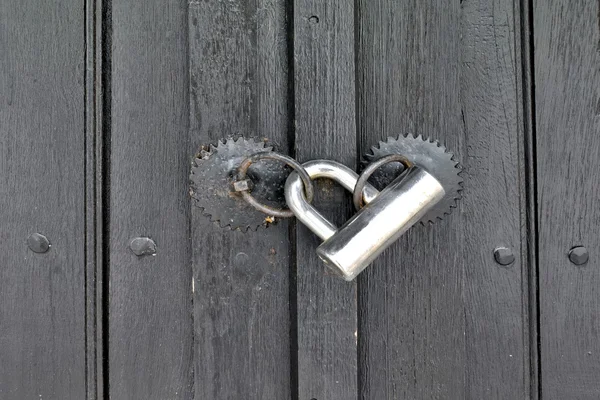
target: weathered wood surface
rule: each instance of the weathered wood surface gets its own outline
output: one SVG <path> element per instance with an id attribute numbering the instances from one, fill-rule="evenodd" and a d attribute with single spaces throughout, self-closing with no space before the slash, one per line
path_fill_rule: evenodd
<path id="1" fill-rule="evenodd" d="M 2 1 L 0 5 L 0 399 L 82 399 L 86 397 L 85 295 L 85 101 L 84 8 L 79 2 L 69 0 L 62 2 Z M 48 237 L 51 245 L 50 251 L 42 254 L 32 252 L 27 245 L 27 237 L 36 231 Z"/>
<path id="2" fill-rule="evenodd" d="M 364 152 L 378 140 L 401 133 L 415 133 L 439 140 L 451 149 L 464 167 L 465 190 L 459 208 L 450 216 L 432 226 L 414 228 L 377 260 L 359 280 L 359 334 L 361 399 L 438 398 L 525 398 L 529 397 L 528 270 L 524 212 L 525 196 L 523 138 L 523 122 L 520 118 L 520 39 L 517 35 L 520 2 L 510 0 L 458 1 L 385 1 L 375 2 L 363 0 L 358 2 L 357 94 L 360 148 Z M 501 245 L 512 247 L 517 260 L 511 267 L 501 267 L 494 262 L 493 249 Z"/>
<path id="3" fill-rule="evenodd" d="M 534 1 L 535 95 L 537 139 L 537 165 L 540 296 L 541 390 L 544 399 L 596 399 L 600 397 L 600 321 L 597 316 L 600 309 L 600 298 L 598 291 L 600 284 L 600 202 L 600 6 L 597 1 L 552 1 Z M 581 267 L 569 262 L 568 253 L 573 246 L 585 246 L 589 252 L 589 262 Z"/>
<path id="4" fill-rule="evenodd" d="M 0 399 L 97 399 L 296 399 L 300 400 L 490 398 L 595 399 L 600 392 L 597 260 L 599 229 L 600 36 L 599 3 L 589 0 L 392 1 L 261 0 L 146 2 L 86 0 L 85 4 L 24 1 L 0 3 L 0 279 Z M 234 135 L 265 137 L 281 152 L 294 154 L 300 161 L 326 157 L 356 168 L 358 158 L 380 139 L 410 132 L 441 140 L 464 166 L 465 197 L 451 216 L 431 227 L 415 227 L 352 284 L 330 275 L 314 254 L 319 240 L 304 226 L 286 220 L 255 233 L 224 230 L 209 221 L 198 208 L 190 207 L 188 173 L 197 147 Z M 338 225 L 352 214 L 348 194 L 330 182 L 317 182 L 316 206 Z M 130 240 L 145 235 L 157 242 L 157 255 L 135 256 L 129 248 Z M 49 253 L 37 254 L 27 248 L 27 236 L 40 231 L 53 243 Z M 517 261 L 507 268 L 494 263 L 495 246 L 512 247 Z M 570 247 L 587 246 L 591 260 L 582 267 L 568 262 Z"/>
<path id="5" fill-rule="evenodd" d="M 189 113 L 187 4 L 184 0 L 167 2 L 156 0 L 137 2 L 114 0 L 111 5 L 112 12 L 110 137 L 105 138 L 110 146 L 110 205 L 108 210 L 109 228 L 109 289 L 108 350 L 109 397 L 116 399 L 189 399 L 193 397 L 192 278 L 190 265 L 191 255 L 188 183 L 190 146 L 188 136 Z M 130 240 L 141 235 L 151 237 L 157 244 L 157 255 L 136 256 L 129 248 Z"/>
<path id="6" fill-rule="evenodd" d="M 289 262 L 288 221 L 281 221 L 257 232 L 233 231 L 219 227 L 205 216 L 200 208 L 193 205 L 191 234 L 193 250 L 194 308 L 194 383 L 196 399 L 286 399 L 291 397 L 289 289 Z M 190 95 L 190 144 L 186 155 L 191 160 L 201 145 L 216 144 L 219 139 L 241 135 L 248 137 L 264 137 L 281 152 L 287 152 L 289 120 L 286 21 L 286 2 L 282 0 L 260 0 L 252 2 L 236 0 L 232 1 L 192 2 L 189 7 Z"/>
<path id="7" fill-rule="evenodd" d="M 295 130 L 295 156 L 301 161 L 324 158 L 340 162 L 352 168 L 356 167 L 355 78 L 354 57 L 354 8 L 352 3 L 334 1 L 294 0 L 294 24 Z M 298 222 L 295 240 L 295 267 L 297 275 L 296 307 L 297 311 L 297 347 L 298 399 L 344 400 L 357 398 L 357 282 L 346 282 L 328 272 L 315 251 L 320 239 Z M 353 210 L 348 200 L 350 195 L 331 181 L 315 182 L 316 196 L 314 203 L 322 213 L 339 226 L 352 215 Z"/>

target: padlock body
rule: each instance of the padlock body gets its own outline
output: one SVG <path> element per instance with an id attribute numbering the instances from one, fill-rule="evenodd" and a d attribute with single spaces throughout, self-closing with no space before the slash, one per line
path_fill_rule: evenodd
<path id="1" fill-rule="evenodd" d="M 444 188 L 433 176 L 426 171 L 418 167 L 413 167 L 405 174 L 395 180 L 370 202 L 317 248 L 317 254 L 332 270 L 348 281 L 352 280 L 391 244 L 422 218 L 445 194 Z"/>

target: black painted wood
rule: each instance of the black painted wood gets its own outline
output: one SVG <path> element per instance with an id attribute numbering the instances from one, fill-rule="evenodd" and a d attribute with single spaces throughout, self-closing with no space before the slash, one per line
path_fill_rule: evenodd
<path id="1" fill-rule="evenodd" d="M 285 399 L 291 396 L 290 376 L 289 256 L 288 221 L 282 221 L 265 229 L 245 232 L 226 230 L 211 221 L 193 204 L 191 233 L 193 248 L 194 347 L 195 399 Z M 286 1 L 260 0 L 253 2 L 235 1 L 193 2 L 189 5 L 190 69 L 190 144 L 187 152 L 190 162 L 201 145 L 216 144 L 219 139 L 233 136 L 264 137 L 280 151 L 285 153 L 288 146 L 288 87 L 286 23 Z"/>
<path id="2" fill-rule="evenodd" d="M 338 1 L 294 0 L 141 2 L 90 0 L 83 2 L 0 2 L 0 283 L 0 399 L 294 399 L 507 398 L 599 398 L 598 280 L 597 266 L 600 132 L 599 7 L 597 1 L 536 0 L 428 1 L 358 0 L 355 4 Z M 220 229 L 189 203 L 188 186 L 189 165 L 198 147 L 232 135 L 267 137 L 281 153 L 292 149 L 298 159 L 331 158 L 355 168 L 359 155 L 385 136 L 410 132 L 442 140 L 465 167 L 465 196 L 454 214 L 430 227 L 415 227 L 352 284 L 330 275 L 315 254 L 319 240 L 303 225 L 282 221 L 266 229 L 245 233 Z M 316 206 L 339 225 L 352 214 L 348 194 L 330 182 L 317 182 Z M 157 244 L 157 255 L 135 256 L 128 247 L 132 238 L 149 235 Z M 48 236 L 52 246 L 46 254 L 33 253 L 27 246 L 27 237 L 36 231 Z M 505 268 L 494 263 L 493 248 L 500 245 L 512 247 L 517 262 Z M 586 245 L 591 261 L 580 267 L 568 262 L 569 248 Z"/>
<path id="3" fill-rule="evenodd" d="M 83 5 L 75 1 L 46 2 L 26 1 L 4 1 L 0 3 L 0 309 L 0 399 L 86 399 L 85 290 L 85 130 L 85 77 L 84 26 L 85 18 Z M 47 253 L 35 253 L 28 249 L 27 237 L 37 232 L 46 236 L 52 245 Z"/>
<path id="4" fill-rule="evenodd" d="M 413 228 L 370 267 L 359 280 L 359 336 L 361 399 L 436 398 L 529 398 L 530 392 L 528 290 L 528 264 L 526 236 L 523 128 L 520 79 L 521 67 L 518 30 L 520 2 L 509 0 L 439 2 L 409 1 L 362 1 L 358 2 L 357 94 L 360 147 L 364 151 L 381 139 L 401 133 L 413 133 L 440 140 L 453 151 L 464 167 L 465 197 L 452 215 L 432 226 Z M 493 249 L 500 245 L 512 247 L 517 261 L 507 268 L 494 263 Z"/>
<path id="5" fill-rule="evenodd" d="M 109 260 L 108 359 L 109 390 L 106 394 L 115 399 L 193 399 L 192 275 L 190 261 L 188 177 L 189 161 L 188 119 L 189 115 L 188 77 L 187 1 L 152 1 L 138 2 L 113 0 L 111 6 L 111 75 L 110 138 L 106 138 L 110 146 Z M 156 255 L 136 256 L 129 248 L 130 240 L 141 235 L 151 237 L 157 244 Z"/>
<path id="6" fill-rule="evenodd" d="M 104 324 L 105 320 L 104 263 L 105 248 L 104 235 L 104 179 L 104 121 L 106 74 L 103 73 L 102 65 L 106 57 L 103 46 L 107 27 L 102 21 L 107 9 L 107 4 L 101 0 L 86 0 L 85 15 L 85 63 L 86 67 L 85 80 L 85 110 L 86 114 L 85 137 L 86 144 L 85 191 L 86 232 L 85 236 L 86 256 L 86 348 L 87 356 L 86 363 L 87 399 L 104 399 Z"/>
<path id="7" fill-rule="evenodd" d="M 538 201 L 540 320 L 541 364 L 541 386 L 543 399 L 595 399 L 600 397 L 600 322 L 597 317 L 600 306 L 599 288 L 600 220 L 600 139 L 600 6 L 597 1 L 534 1 L 535 94 L 536 104 Z M 587 247 L 590 257 L 588 263 L 579 267 L 569 262 L 568 253 L 572 246 Z"/>
<path id="8" fill-rule="evenodd" d="M 354 25 L 354 8 L 351 2 L 328 2 L 308 0 L 294 0 L 294 43 L 295 111 L 295 155 L 301 161 L 322 158 L 333 159 L 355 169 L 357 160 L 355 110 Z M 298 399 L 345 400 L 357 398 L 357 289 L 356 282 L 346 282 L 328 272 L 315 253 L 320 240 L 305 227 L 298 223 L 295 254 L 297 277 L 297 331 Z M 338 226 L 353 214 L 349 201 L 350 195 L 330 181 L 317 183 L 315 205 Z"/>

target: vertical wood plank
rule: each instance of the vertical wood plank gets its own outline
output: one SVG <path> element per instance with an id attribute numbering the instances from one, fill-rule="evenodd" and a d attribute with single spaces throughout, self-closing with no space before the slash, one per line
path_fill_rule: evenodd
<path id="1" fill-rule="evenodd" d="M 333 159 L 352 168 L 356 167 L 357 154 L 356 149 L 354 41 L 354 8 L 352 2 L 308 0 L 294 0 L 295 142 L 295 155 L 301 161 L 322 158 Z M 299 223 L 296 234 L 297 307 L 297 327 L 298 399 L 345 400 L 357 398 L 357 355 L 356 340 L 357 328 L 356 301 L 357 289 L 356 282 L 346 282 L 328 273 L 314 251 L 319 243 L 317 236 Z M 353 212 L 348 201 L 350 195 L 329 181 L 316 183 L 317 194 L 314 204 L 339 227 Z"/>
<path id="2" fill-rule="evenodd" d="M 288 221 L 281 221 L 265 229 L 245 232 L 226 230 L 209 221 L 200 208 L 192 205 L 192 231 L 194 295 L 194 349 L 195 395 L 196 399 L 290 399 L 290 379 L 289 256 Z M 226 1 L 207 2 L 191 1 L 189 14 L 190 60 L 190 135 L 192 144 L 187 153 L 191 160 L 200 145 L 216 144 L 219 139 L 240 135 L 247 137 L 265 137 L 280 151 L 285 152 L 287 148 L 288 114 L 288 88 L 286 22 L 286 0 Z"/>
<path id="3" fill-rule="evenodd" d="M 600 67 L 600 4 L 590 0 L 566 1 L 533 1 L 535 64 L 535 87 L 538 196 L 539 266 L 541 365 L 541 386 L 543 399 L 563 399 L 568 398 L 589 399 L 598 398 L 600 391 L 600 322 L 597 317 L 600 301 L 598 289 L 600 285 L 600 206 Z M 579 266 L 569 263 L 568 252 L 573 246 L 585 246 L 589 253 L 589 263 Z"/>
<path id="4" fill-rule="evenodd" d="M 85 102 L 84 5 L 77 1 L 46 2 L 26 1 L 4 1 L 0 3 L 0 141 L 0 399 L 86 399 L 85 290 L 85 179 Z M 47 253 L 35 253 L 28 248 L 27 239 L 32 233 L 41 233 L 49 239 L 51 246 Z"/>
<path id="5" fill-rule="evenodd" d="M 190 261 L 188 183 L 189 159 L 188 117 L 189 113 L 188 82 L 187 1 L 183 0 L 166 2 L 155 0 L 140 2 L 112 0 L 111 103 L 109 241 L 110 284 L 109 291 L 109 397 L 117 399 L 190 399 L 193 395 L 192 354 L 193 348 L 191 274 Z M 137 256 L 128 248 L 132 238 L 151 237 L 157 245 L 156 255 Z"/>
<path id="6" fill-rule="evenodd" d="M 366 399 L 435 398 L 529 398 L 528 256 L 525 215 L 520 209 L 525 203 L 523 128 L 520 79 L 521 68 L 519 39 L 516 26 L 519 22 L 519 3 L 511 0 L 457 1 L 358 1 L 358 113 L 360 142 L 363 152 L 388 136 L 411 133 L 439 140 L 452 150 L 464 167 L 464 198 L 451 216 L 431 226 L 413 228 L 360 277 L 359 310 L 361 329 L 359 333 L 361 397 Z M 511 246 L 516 257 L 515 264 L 502 268 L 494 262 L 493 251 L 496 246 Z"/>

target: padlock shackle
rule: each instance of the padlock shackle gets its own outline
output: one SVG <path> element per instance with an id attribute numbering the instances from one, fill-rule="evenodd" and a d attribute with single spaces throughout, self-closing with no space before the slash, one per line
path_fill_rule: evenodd
<path id="1" fill-rule="evenodd" d="M 285 185 L 285 196 L 287 205 L 292 210 L 296 217 L 314 233 L 323 240 L 326 240 L 336 233 L 337 227 L 330 222 L 319 213 L 305 198 L 302 181 L 296 172 L 292 172 L 288 178 Z M 359 177 L 357 173 L 344 165 L 334 161 L 326 160 L 313 160 L 303 164 L 303 166 L 312 179 L 323 178 L 331 179 L 337 182 L 348 191 L 353 192 L 355 186 Z M 363 201 L 367 204 L 377 197 L 379 193 L 373 186 L 367 183 L 363 191 Z"/>

